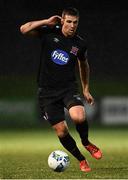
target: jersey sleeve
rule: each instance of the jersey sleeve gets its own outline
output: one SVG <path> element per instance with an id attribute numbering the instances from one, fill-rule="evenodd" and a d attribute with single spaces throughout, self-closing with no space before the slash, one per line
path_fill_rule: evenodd
<path id="1" fill-rule="evenodd" d="M 85 45 L 81 47 L 78 52 L 78 59 L 81 61 L 85 61 L 87 57 L 87 49 L 86 45 Z"/>
<path id="2" fill-rule="evenodd" d="M 52 27 L 50 27 L 46 25 L 47 26 L 42 26 L 37 29 L 37 30 L 39 34 L 39 38 L 41 38 L 41 39 L 45 37 L 46 35 L 56 31 L 57 29 L 57 27 L 56 26 Z"/>
<path id="3" fill-rule="evenodd" d="M 80 36 L 78 34 L 79 42 L 79 50 L 77 56 L 80 61 L 86 61 L 87 55 L 87 34 L 84 39 Z"/>
<path id="4" fill-rule="evenodd" d="M 39 38 L 43 39 L 41 38 L 45 37 L 45 35 L 51 32 L 51 28 L 47 26 L 42 26 L 36 29 L 38 31 L 39 37 Z"/>

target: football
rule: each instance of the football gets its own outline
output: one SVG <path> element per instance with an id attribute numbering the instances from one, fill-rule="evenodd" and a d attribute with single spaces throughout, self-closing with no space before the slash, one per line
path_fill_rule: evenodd
<path id="1" fill-rule="evenodd" d="M 70 163 L 70 160 L 68 154 L 65 152 L 60 150 L 56 150 L 52 152 L 51 153 L 48 157 L 48 166 L 54 171 L 58 172 L 62 172 L 66 169 L 67 169 Z"/>

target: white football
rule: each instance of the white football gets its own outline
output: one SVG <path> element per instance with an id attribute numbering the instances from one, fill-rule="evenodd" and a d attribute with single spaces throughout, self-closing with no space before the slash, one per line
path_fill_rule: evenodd
<path id="1" fill-rule="evenodd" d="M 60 150 L 56 150 L 54 151 L 49 155 L 48 160 L 48 164 L 50 168 L 54 171 L 59 172 L 63 172 L 66 168 L 67 170 L 68 165 L 69 167 L 70 161 L 68 154 L 65 152 Z"/>

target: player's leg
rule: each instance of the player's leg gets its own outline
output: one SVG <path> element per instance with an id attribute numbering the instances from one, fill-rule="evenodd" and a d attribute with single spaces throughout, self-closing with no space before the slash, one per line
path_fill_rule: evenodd
<path id="1" fill-rule="evenodd" d="M 86 116 L 85 108 L 82 100 L 80 96 L 77 92 L 77 91 L 73 89 L 69 91 L 65 97 L 64 102 L 69 112 L 71 118 L 74 122 L 76 127 L 76 129 L 79 134 L 83 145 L 91 154 L 94 158 L 99 159 L 102 157 L 102 153 L 101 153 L 100 149 L 90 142 L 88 138 L 88 133 L 89 129 L 88 122 Z"/>
<path id="2" fill-rule="evenodd" d="M 52 103 L 46 106 L 44 109 L 46 116 L 47 120 L 48 120 L 55 131 L 60 141 L 64 148 L 70 152 L 79 162 L 80 160 L 81 166 L 81 170 L 87 172 L 91 170 L 89 166 L 88 167 L 88 162 L 86 161 L 84 156 L 82 155 L 77 146 L 75 141 L 70 134 L 68 130 L 68 127 L 66 121 L 64 121 L 65 116 L 64 111 L 63 104 L 58 101 L 53 103 Z"/>
<path id="3" fill-rule="evenodd" d="M 76 145 L 76 143 L 72 137 L 69 133 L 68 128 L 66 121 L 64 121 L 65 118 L 63 104 L 59 101 L 55 101 L 57 102 L 54 102 L 48 105 L 44 108 L 45 113 L 47 117 L 47 121 L 48 120 L 52 127 L 55 131 L 62 145 L 75 157 L 80 161 L 80 160 L 84 160 L 85 159 L 83 155 L 81 154 Z"/>
<path id="4" fill-rule="evenodd" d="M 91 171 L 91 167 L 90 169 L 88 162 L 85 158 L 81 153 L 78 148 L 75 141 L 69 133 L 67 125 L 65 121 L 61 121 L 61 122 L 54 125 L 53 126 L 60 141 L 64 148 L 65 147 L 80 163 L 80 167 L 81 171 L 83 171 L 87 172 Z"/>
<path id="5" fill-rule="evenodd" d="M 76 158 L 80 161 L 84 160 L 85 158 L 80 152 L 77 146 L 75 141 L 69 133 L 67 125 L 65 121 L 62 121 L 52 126 L 56 133 L 62 145 Z"/>
<path id="6" fill-rule="evenodd" d="M 100 149 L 89 141 L 88 138 L 88 123 L 86 117 L 85 110 L 84 106 L 80 105 L 75 105 L 77 106 L 73 106 L 69 109 L 69 113 L 71 117 L 71 118 L 74 122 L 76 126 L 76 130 L 77 130 L 81 138 L 82 143 L 85 148 L 91 153 L 92 157 L 97 158 L 95 159 L 100 159 L 102 157 L 102 153 Z"/>
<path id="7" fill-rule="evenodd" d="M 89 130 L 88 123 L 87 118 L 86 120 L 86 115 L 84 110 L 84 106 L 80 105 L 75 105 L 71 107 L 70 106 L 69 112 L 70 116 L 74 123 L 76 127 L 76 129 L 78 132 L 81 138 L 82 144 L 85 146 L 89 144 L 88 135 Z"/>

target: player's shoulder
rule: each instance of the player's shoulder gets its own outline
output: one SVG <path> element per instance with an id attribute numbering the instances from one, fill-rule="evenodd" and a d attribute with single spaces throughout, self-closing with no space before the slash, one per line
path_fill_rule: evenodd
<path id="1" fill-rule="evenodd" d="M 87 46 L 87 35 L 84 35 L 84 37 L 78 34 L 76 36 L 76 40 L 80 47 Z"/>
<path id="2" fill-rule="evenodd" d="M 61 26 L 60 25 L 56 25 L 53 27 L 57 30 L 61 30 Z"/>
<path id="3" fill-rule="evenodd" d="M 84 35 L 84 37 L 78 34 L 77 33 L 76 37 L 78 41 L 82 42 L 86 42 L 87 40 L 87 34 Z"/>
<path id="4" fill-rule="evenodd" d="M 54 31 L 60 31 L 61 30 L 61 26 L 58 25 L 52 26 L 45 25 L 41 27 L 44 29 L 48 29 Z"/>
<path id="5" fill-rule="evenodd" d="M 55 32 L 59 32 L 61 29 L 61 27 L 57 25 L 51 27 L 46 25 L 44 25 L 40 27 L 40 30 L 43 32 L 50 33 Z"/>

